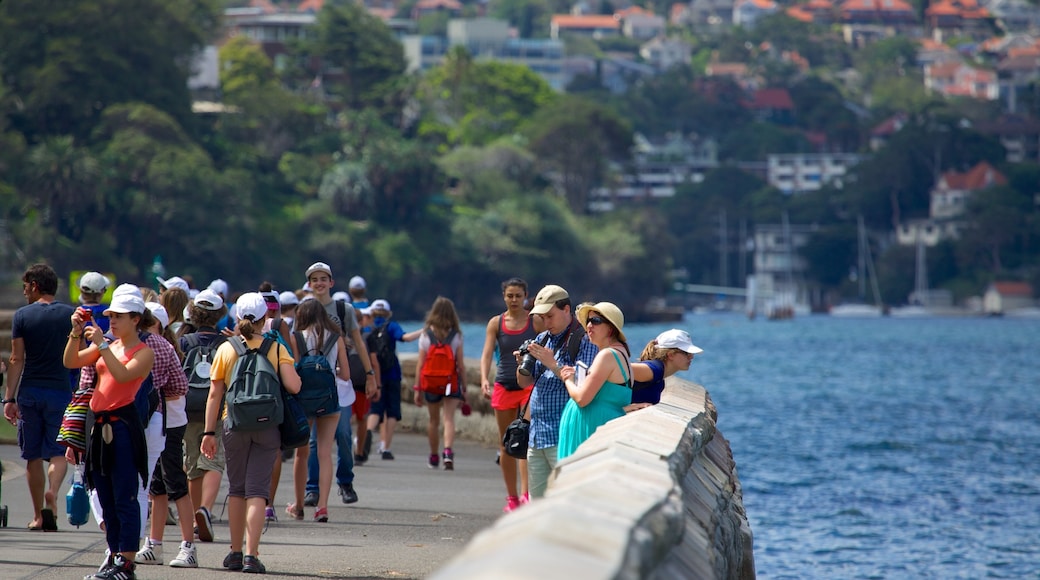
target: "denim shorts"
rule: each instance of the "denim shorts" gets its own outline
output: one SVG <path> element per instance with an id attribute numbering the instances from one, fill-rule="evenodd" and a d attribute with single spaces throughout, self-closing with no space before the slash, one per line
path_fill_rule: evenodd
<path id="1" fill-rule="evenodd" d="M 56 442 L 65 410 L 73 395 L 69 390 L 26 387 L 23 383 L 19 389 L 17 400 L 20 417 L 18 424 L 18 441 L 21 452 L 21 458 L 27 461 L 39 459 L 49 460 L 53 457 L 64 457 L 66 447 Z"/>

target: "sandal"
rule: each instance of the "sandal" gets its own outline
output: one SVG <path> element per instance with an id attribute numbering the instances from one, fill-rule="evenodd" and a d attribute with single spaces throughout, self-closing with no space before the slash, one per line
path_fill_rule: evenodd
<path id="1" fill-rule="evenodd" d="M 286 513 L 294 519 L 299 520 L 303 520 L 304 516 L 304 512 L 302 507 L 297 507 L 295 503 L 289 503 L 286 508 Z"/>
<path id="2" fill-rule="evenodd" d="M 54 511 L 49 508 L 45 508 L 41 511 L 42 525 L 42 531 L 58 531 L 57 522 L 54 513 Z"/>
<path id="3" fill-rule="evenodd" d="M 323 508 L 319 508 L 315 511 L 314 520 L 315 522 L 324 523 L 328 523 L 328 513 L 326 507 L 321 507 Z"/>

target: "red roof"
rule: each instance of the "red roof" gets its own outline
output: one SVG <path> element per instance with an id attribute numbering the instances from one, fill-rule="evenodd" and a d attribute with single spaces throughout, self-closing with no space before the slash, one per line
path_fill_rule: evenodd
<path id="1" fill-rule="evenodd" d="M 754 95 L 749 107 L 753 109 L 783 109 L 794 110 L 794 105 L 789 93 L 785 88 L 767 88 L 757 91 Z"/>
<path id="2" fill-rule="evenodd" d="M 316 13 L 321 11 L 324 4 L 324 0 L 303 0 L 296 8 L 297 12 L 312 12 Z"/>
<path id="3" fill-rule="evenodd" d="M 1028 282 L 1021 282 L 1005 281 L 1003 282 L 993 282 L 992 285 L 997 292 L 1003 296 L 1021 296 L 1031 298 L 1033 295 L 1033 287 Z"/>
<path id="4" fill-rule="evenodd" d="M 462 9 L 461 3 L 456 0 L 419 0 L 412 9 L 414 10 L 422 10 L 443 8 L 449 10 L 453 10 L 457 11 Z"/>
<path id="5" fill-rule="evenodd" d="M 868 11 L 891 12 L 912 12 L 912 8 L 909 3 L 899 0 L 846 0 L 841 6 L 842 11 Z"/>
<path id="6" fill-rule="evenodd" d="M 981 161 L 965 173 L 961 173 L 954 171 L 949 171 L 943 174 L 942 178 L 949 189 L 968 191 L 980 190 L 993 185 L 1007 185 L 1007 178 L 986 161 Z"/>
<path id="7" fill-rule="evenodd" d="M 561 28 L 583 28 L 587 29 L 598 28 L 619 28 L 619 22 L 613 15 L 581 15 L 557 14 L 552 16 L 552 23 Z"/>
<path id="8" fill-rule="evenodd" d="M 793 19 L 805 22 L 813 22 L 813 16 L 811 13 L 801 6 L 793 6 L 786 9 L 786 14 Z"/>

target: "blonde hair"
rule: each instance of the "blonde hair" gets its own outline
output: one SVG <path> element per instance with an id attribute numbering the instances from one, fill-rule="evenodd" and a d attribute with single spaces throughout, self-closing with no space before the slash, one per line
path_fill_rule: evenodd
<path id="1" fill-rule="evenodd" d="M 236 328 L 243 338 L 248 340 L 253 338 L 253 337 L 257 331 L 257 327 L 262 327 L 262 320 L 254 322 L 244 318 L 239 320 Z"/>
<path id="2" fill-rule="evenodd" d="M 664 362 L 674 352 L 684 352 L 676 348 L 663 348 L 658 346 L 656 338 L 648 342 L 641 353 L 639 359 L 641 361 L 658 360 Z"/>

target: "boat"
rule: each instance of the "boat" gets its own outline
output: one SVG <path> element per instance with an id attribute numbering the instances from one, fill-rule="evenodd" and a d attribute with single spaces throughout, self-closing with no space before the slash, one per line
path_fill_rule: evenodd
<path id="1" fill-rule="evenodd" d="M 889 315 L 896 318 L 914 318 L 944 316 L 965 316 L 971 314 L 967 309 L 954 306 L 952 294 L 949 290 L 937 289 L 930 289 L 927 274 L 926 249 L 922 239 L 919 234 L 916 241 L 915 272 L 915 289 L 909 296 L 907 305 L 890 309 Z"/>
<path id="2" fill-rule="evenodd" d="M 831 308 L 829 313 L 831 317 L 848 318 L 870 318 L 881 317 L 883 313 L 877 279 L 863 219 L 861 214 L 857 219 L 858 233 L 858 265 L 857 276 L 859 283 L 859 302 L 836 305 Z M 874 300 L 874 305 L 867 304 L 865 300 L 866 292 L 866 282 L 869 277 Z"/>

